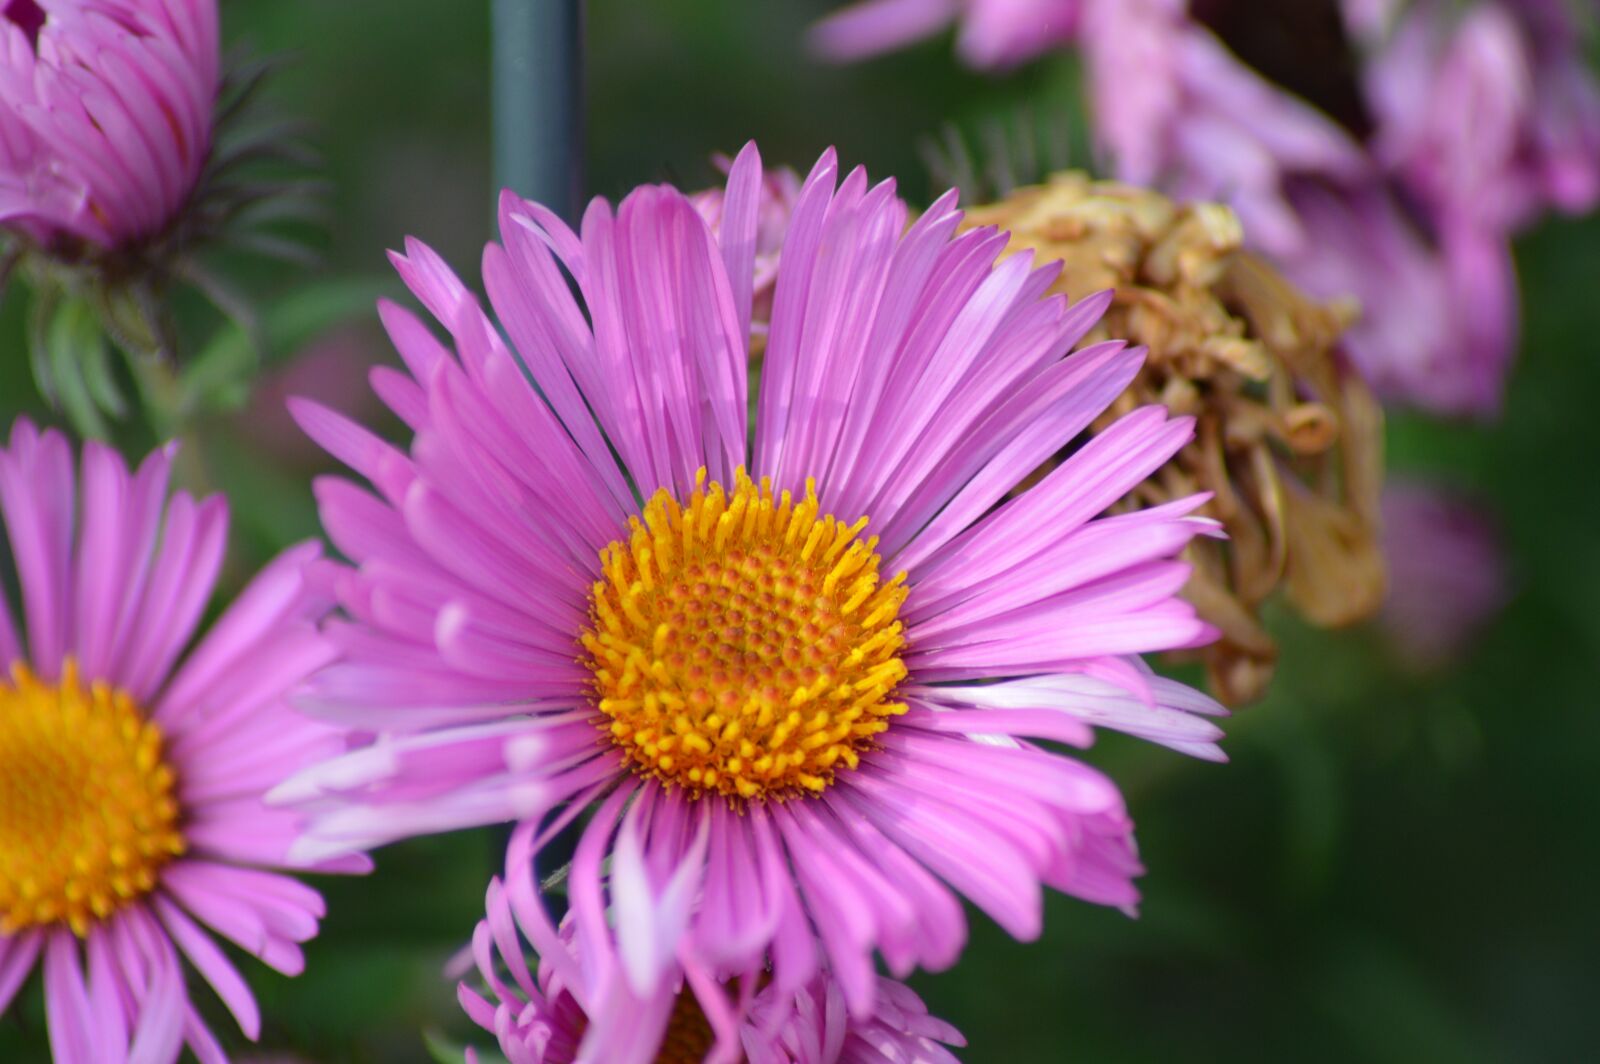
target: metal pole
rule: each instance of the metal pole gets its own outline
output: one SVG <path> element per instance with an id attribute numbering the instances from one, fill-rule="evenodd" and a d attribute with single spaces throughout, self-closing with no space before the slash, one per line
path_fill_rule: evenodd
<path id="1" fill-rule="evenodd" d="M 507 187 L 524 197 L 540 203 L 576 225 L 583 203 L 584 113 L 582 0 L 492 0 L 492 143 L 494 192 Z M 547 869 L 564 867 L 571 859 L 578 835 L 571 827 L 548 845 L 538 861 Z M 494 871 L 502 872 L 511 828 L 495 831 Z M 546 898 L 560 916 L 564 897 Z M 535 869 L 536 879 L 545 878 Z"/>
<path id="2" fill-rule="evenodd" d="M 493 158 L 495 188 L 508 187 L 574 221 L 581 209 L 584 143 L 582 0 L 492 0 Z"/>

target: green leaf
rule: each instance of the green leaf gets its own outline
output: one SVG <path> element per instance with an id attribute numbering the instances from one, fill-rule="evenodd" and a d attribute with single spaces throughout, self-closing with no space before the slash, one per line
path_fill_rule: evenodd
<path id="1" fill-rule="evenodd" d="M 86 379 L 86 368 L 92 364 L 101 367 L 94 372 L 103 373 L 106 357 L 106 339 L 95 310 L 81 299 L 69 298 L 58 302 L 45 330 L 44 344 L 50 372 L 62 410 L 80 436 L 107 439 L 109 430 L 92 388 Z"/>
<path id="2" fill-rule="evenodd" d="M 95 405 L 118 421 L 127 415 L 128 405 L 121 388 L 117 382 L 110 353 L 111 348 L 102 335 L 101 340 L 83 353 L 81 364 L 84 382 Z"/>
<path id="3" fill-rule="evenodd" d="M 30 365 L 39 394 L 51 408 L 57 408 L 59 403 L 52 371 L 48 341 L 48 330 L 61 294 L 59 289 L 53 285 L 46 285 L 34 289 L 28 309 L 27 342 Z"/>
<path id="4" fill-rule="evenodd" d="M 132 358 L 158 358 L 171 356 L 174 346 L 162 317 L 162 307 L 154 291 L 145 282 L 113 286 L 96 286 L 98 311 L 105 333 Z"/>

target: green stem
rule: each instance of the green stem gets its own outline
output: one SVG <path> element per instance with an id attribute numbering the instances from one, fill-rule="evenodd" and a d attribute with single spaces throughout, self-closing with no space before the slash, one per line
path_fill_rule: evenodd
<path id="1" fill-rule="evenodd" d="M 177 483 L 198 497 L 214 491 L 204 460 L 202 441 L 193 413 L 184 399 L 182 385 L 172 359 L 165 357 L 135 356 L 128 359 L 139 389 L 147 423 L 160 444 L 173 439 L 181 444 L 173 469 Z"/>

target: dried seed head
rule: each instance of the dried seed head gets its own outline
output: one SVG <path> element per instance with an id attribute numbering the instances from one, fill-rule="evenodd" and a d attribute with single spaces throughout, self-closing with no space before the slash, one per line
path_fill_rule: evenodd
<path id="1" fill-rule="evenodd" d="M 1185 594 L 1223 636 L 1202 652 L 1217 697 L 1236 705 L 1259 698 L 1271 677 L 1277 647 L 1259 620 L 1262 605 L 1280 586 L 1302 617 L 1321 627 L 1345 625 L 1369 617 L 1382 603 L 1385 577 L 1376 534 L 1381 468 L 1382 412 L 1338 350 L 1339 337 L 1356 315 L 1353 305 L 1313 303 L 1258 257 L 1242 250 L 1243 231 L 1231 209 L 1208 203 L 1180 206 L 1155 192 L 1067 172 L 967 213 L 968 226 L 993 225 L 1012 231 L 1011 251 L 1032 249 L 1040 264 L 1059 259 L 1064 265 L 1055 289 L 1076 298 L 1108 288 L 1115 292 L 1111 308 L 1086 343 L 1118 337 L 1150 348 L 1146 363 L 1133 384 L 1094 425 L 1097 430 L 1137 407 L 1157 402 L 1196 419 L 1196 439 L 1135 491 L 1122 506 L 1151 506 L 1204 490 L 1214 494 L 1204 511 L 1223 522 L 1229 539 L 1196 541 L 1186 553 L 1195 570 Z"/>

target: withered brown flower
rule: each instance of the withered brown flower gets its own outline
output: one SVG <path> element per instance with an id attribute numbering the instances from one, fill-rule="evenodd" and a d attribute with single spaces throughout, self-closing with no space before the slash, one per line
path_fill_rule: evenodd
<path id="1" fill-rule="evenodd" d="M 1195 541 L 1186 554 L 1195 569 L 1184 594 L 1223 634 L 1202 653 L 1213 691 L 1234 706 L 1259 698 L 1270 681 L 1278 649 L 1261 621 L 1261 608 L 1279 587 L 1304 619 L 1323 628 L 1349 624 L 1374 614 L 1382 602 L 1385 578 L 1377 534 L 1382 438 L 1381 410 L 1339 351 L 1339 337 L 1356 313 L 1353 305 L 1313 303 L 1260 258 L 1241 250 L 1242 229 L 1234 212 L 1219 204 L 1178 205 L 1155 192 L 1068 172 L 967 212 L 967 226 L 996 225 L 1013 233 L 1009 252 L 1032 248 L 1040 264 L 1059 259 L 1064 267 L 1054 289 L 1076 297 L 1114 288 L 1112 307 L 1086 343 L 1116 337 L 1149 347 L 1147 362 L 1133 384 L 1093 427 L 1098 430 L 1135 407 L 1157 402 L 1196 418 L 1196 439 L 1120 505 L 1151 506 L 1202 491 L 1214 493 L 1204 512 L 1223 522 L 1228 539 Z"/>

